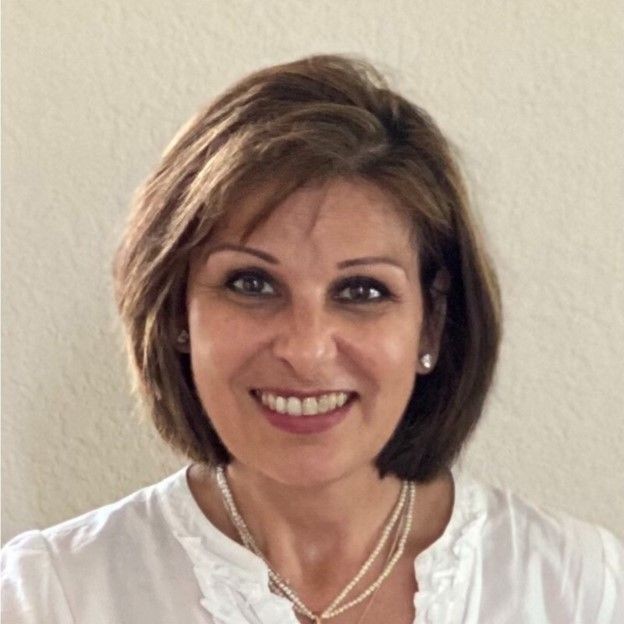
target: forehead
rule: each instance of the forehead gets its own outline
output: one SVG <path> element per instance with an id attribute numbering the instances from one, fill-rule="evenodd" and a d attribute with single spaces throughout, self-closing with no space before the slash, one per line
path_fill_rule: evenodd
<path id="1" fill-rule="evenodd" d="M 406 211 L 391 194 L 372 182 L 361 179 L 336 178 L 308 183 L 281 198 L 278 183 L 273 182 L 249 191 L 233 205 L 214 231 L 210 238 L 212 243 L 221 241 L 240 242 L 270 240 L 308 240 L 318 238 L 336 239 L 342 244 L 362 242 L 371 245 L 379 244 L 403 247 L 411 241 L 412 225 Z"/>

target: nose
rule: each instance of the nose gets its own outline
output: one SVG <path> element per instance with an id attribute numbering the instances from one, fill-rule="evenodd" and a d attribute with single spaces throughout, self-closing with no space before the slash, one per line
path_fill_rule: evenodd
<path id="1" fill-rule="evenodd" d="M 302 380 L 312 382 L 323 378 L 321 372 L 326 365 L 334 360 L 337 354 L 336 335 L 336 328 L 329 314 L 321 304 L 313 304 L 308 301 L 303 301 L 296 304 L 291 304 L 276 320 L 276 335 L 272 344 L 272 351 L 274 356 L 288 365 L 292 373 Z"/>

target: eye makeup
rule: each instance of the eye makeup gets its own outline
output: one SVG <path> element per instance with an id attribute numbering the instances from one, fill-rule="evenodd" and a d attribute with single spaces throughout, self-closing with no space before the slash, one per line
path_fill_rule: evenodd
<path id="1" fill-rule="evenodd" d="M 384 301 L 398 301 L 399 299 L 387 285 L 382 281 L 367 275 L 356 274 L 336 279 L 329 287 L 330 297 L 334 301 L 350 305 L 380 303 Z M 276 279 L 267 271 L 259 267 L 249 266 L 228 271 L 222 283 L 223 287 L 235 294 L 242 297 L 257 298 L 272 298 L 278 296 L 285 290 L 280 281 Z"/>
<path id="2" fill-rule="evenodd" d="M 378 303 L 387 300 L 396 300 L 395 296 L 385 284 L 377 279 L 362 275 L 353 275 L 340 280 L 333 288 L 335 300 L 353 304 L 358 303 Z M 347 297 L 341 297 L 340 294 L 347 291 L 351 292 L 351 296 Z M 372 297 L 362 296 L 364 292 L 375 293 Z"/>
<path id="3" fill-rule="evenodd" d="M 244 296 L 259 297 L 274 296 L 276 291 L 273 285 L 274 279 L 265 271 L 258 268 L 249 268 L 245 269 L 240 269 L 229 272 L 225 280 L 224 286 L 233 292 Z"/>

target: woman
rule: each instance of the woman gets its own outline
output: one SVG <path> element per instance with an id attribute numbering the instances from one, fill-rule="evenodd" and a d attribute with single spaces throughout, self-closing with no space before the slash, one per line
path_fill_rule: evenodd
<path id="1" fill-rule="evenodd" d="M 493 376 L 500 338 L 500 302 L 496 279 L 468 206 L 462 180 L 446 141 L 425 112 L 390 90 L 370 64 L 338 56 L 316 56 L 257 72 L 232 87 L 182 129 L 140 191 L 115 264 L 117 298 L 140 391 L 161 436 L 193 461 L 186 469 L 123 500 L 47 530 L 26 532 L 4 547 L 4 609 L 11 622 L 288 623 L 560 622 L 611 623 L 624 613 L 623 544 L 606 531 L 560 515 L 547 514 L 509 494 L 479 485 L 450 469 L 478 420 Z"/>

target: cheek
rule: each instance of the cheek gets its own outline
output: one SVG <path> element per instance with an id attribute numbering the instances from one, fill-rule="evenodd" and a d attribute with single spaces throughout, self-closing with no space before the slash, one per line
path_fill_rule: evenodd
<path id="1" fill-rule="evenodd" d="M 230 417 L 243 409 L 246 397 L 232 390 L 241 383 L 241 374 L 253 353 L 253 336 L 240 320 L 213 306 L 209 314 L 203 308 L 198 309 L 190 305 L 188 309 L 188 322 L 191 344 L 191 366 L 195 387 L 201 403 L 212 424 L 227 447 L 232 453 L 238 450 L 238 442 L 246 438 L 242 420 Z"/>
<path id="2" fill-rule="evenodd" d="M 364 334 L 359 336 L 357 342 L 360 346 L 360 352 L 361 356 L 368 366 L 384 379 L 391 378 L 413 378 L 417 368 L 419 341 L 418 326 L 411 317 L 409 323 L 399 319 L 392 323 L 385 322 L 379 326 L 371 325 Z"/>
<path id="3" fill-rule="evenodd" d="M 391 434 L 403 414 L 413 390 L 417 375 L 419 328 L 417 318 L 411 315 L 410 319 L 398 319 L 392 323 L 387 322 L 361 338 L 360 362 L 369 381 L 368 392 L 362 403 L 364 421 L 378 429 L 379 440 L 385 441 Z"/>
<path id="4" fill-rule="evenodd" d="M 198 391 L 203 395 L 212 388 L 218 393 L 220 387 L 252 355 L 254 348 L 254 334 L 246 323 L 237 316 L 218 306 L 211 307 L 209 312 L 207 306 L 195 305 L 191 302 L 188 307 L 188 323 L 191 347 L 191 363 Z"/>
<path id="5" fill-rule="evenodd" d="M 394 333 L 390 333 L 380 337 L 378 341 L 379 345 L 379 351 L 384 354 L 384 358 L 388 363 L 397 367 L 408 364 L 414 364 L 416 360 L 416 356 L 418 349 L 418 344 L 417 333 L 414 331 L 404 331 Z"/>

